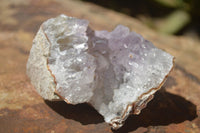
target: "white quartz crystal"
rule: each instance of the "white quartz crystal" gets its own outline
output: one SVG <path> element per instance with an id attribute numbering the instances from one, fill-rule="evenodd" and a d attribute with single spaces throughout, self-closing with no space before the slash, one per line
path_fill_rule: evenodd
<path id="1" fill-rule="evenodd" d="M 160 88 L 173 66 L 173 56 L 157 48 L 150 42 L 146 40 L 140 35 L 134 32 L 130 32 L 128 28 L 122 25 L 118 25 L 112 32 L 104 31 L 94 31 L 88 27 L 89 21 L 70 17 L 63 15 L 48 20 L 42 24 L 33 42 L 33 44 L 27 64 L 27 73 L 38 92 L 43 98 L 50 100 L 62 99 L 71 104 L 75 104 L 87 102 L 91 104 L 100 114 L 104 116 L 105 121 L 111 125 L 114 130 L 122 126 L 124 121 L 132 111 L 135 114 L 139 114 L 141 109 L 145 107 L 148 101 L 149 101 L 153 98 L 153 94 Z"/>

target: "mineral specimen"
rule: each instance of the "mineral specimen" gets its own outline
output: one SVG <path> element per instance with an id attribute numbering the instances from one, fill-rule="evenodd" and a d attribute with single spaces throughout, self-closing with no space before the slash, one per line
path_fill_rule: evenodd
<path id="1" fill-rule="evenodd" d="M 113 129 L 117 129 L 123 125 L 123 123 L 131 112 L 138 115 L 140 112 L 153 97 L 153 95 L 161 86 L 171 70 L 173 66 L 173 56 L 157 48 L 150 42 L 146 40 L 140 35 L 134 32 L 130 32 L 128 28 L 122 25 L 118 25 L 112 32 L 104 31 L 94 31 L 88 27 L 89 21 L 63 15 L 48 20 L 42 24 L 33 42 L 33 43 L 27 65 L 27 73 L 30 78 L 32 83 L 35 87 L 40 95 L 45 99 L 51 100 L 62 99 L 70 104 L 89 103 L 104 117 L 105 121 L 111 125 Z"/>

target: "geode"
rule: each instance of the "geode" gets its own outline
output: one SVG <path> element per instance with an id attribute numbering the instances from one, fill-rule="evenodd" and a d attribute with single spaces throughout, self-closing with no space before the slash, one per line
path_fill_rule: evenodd
<path id="1" fill-rule="evenodd" d="M 124 122 L 130 113 L 139 114 L 140 112 L 153 97 L 153 94 L 162 86 L 173 66 L 173 56 L 155 47 L 150 41 L 146 40 L 140 35 L 134 32 L 130 32 L 128 28 L 122 25 L 118 25 L 112 32 L 104 31 L 94 31 L 88 26 L 89 22 L 86 20 L 61 15 L 59 16 L 45 21 L 41 26 L 33 42 L 33 43 L 27 65 L 27 74 L 37 91 L 44 99 L 51 100 L 56 100 L 61 99 L 65 101 L 69 104 L 89 103 L 91 105 L 104 117 L 105 121 L 111 125 L 113 129 L 117 129 L 122 126 Z"/>

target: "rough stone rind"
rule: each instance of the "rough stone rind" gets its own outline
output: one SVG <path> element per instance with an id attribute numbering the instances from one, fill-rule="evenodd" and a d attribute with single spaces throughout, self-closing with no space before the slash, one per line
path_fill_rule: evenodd
<path id="1" fill-rule="evenodd" d="M 153 88 L 147 92 L 142 94 L 143 95 L 139 96 L 137 101 L 132 103 L 133 104 L 129 104 L 123 114 L 122 117 L 116 118 L 111 120 L 109 124 L 112 128 L 112 129 L 116 130 L 123 126 L 124 121 L 127 119 L 130 114 L 138 115 L 142 112 L 140 111 L 145 108 L 150 101 L 154 98 L 154 94 L 160 89 L 165 82 L 168 76 L 173 69 L 173 67 L 172 67 L 168 74 L 167 74 L 163 80 L 157 88 Z M 175 58 L 173 58 L 173 64 L 174 66 L 174 62 Z"/>
<path id="2" fill-rule="evenodd" d="M 27 66 L 27 73 L 39 94 L 45 99 L 51 100 L 62 99 L 68 103 L 75 104 L 86 102 L 90 103 L 98 112 L 104 116 L 105 121 L 111 125 L 113 129 L 117 129 L 121 127 L 129 115 L 133 110 L 133 114 L 139 114 L 142 109 L 145 108 L 147 103 L 153 98 L 153 94 L 162 86 L 173 66 L 173 56 L 163 51 L 158 49 L 150 42 L 146 40 L 140 35 L 134 32 L 130 32 L 128 27 L 120 25 L 115 28 L 112 32 L 102 31 L 92 31 L 88 26 L 88 21 L 62 15 L 58 16 L 58 17 L 47 20 L 40 28 L 34 40 Z M 70 76 L 75 74 L 78 74 L 74 78 Z"/>
<path id="3" fill-rule="evenodd" d="M 54 94 L 55 88 L 54 78 L 52 76 L 48 69 L 47 62 L 48 64 L 48 60 L 47 59 L 49 55 L 50 44 L 43 32 L 42 28 L 41 26 L 38 32 L 33 41 L 33 45 L 32 46 L 27 64 L 27 74 L 31 81 L 31 82 L 34 86 L 39 94 L 45 99 L 52 100 L 56 100 L 60 98 L 58 96 Z"/>

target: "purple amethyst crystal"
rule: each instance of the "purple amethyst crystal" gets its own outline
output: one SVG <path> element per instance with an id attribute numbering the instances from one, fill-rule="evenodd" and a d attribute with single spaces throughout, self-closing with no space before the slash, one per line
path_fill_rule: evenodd
<path id="1" fill-rule="evenodd" d="M 48 20 L 42 24 L 33 42 L 33 44 L 27 64 L 27 73 L 39 94 L 44 98 L 49 100 L 62 99 L 71 104 L 76 104 L 85 102 L 89 103 L 104 117 L 105 121 L 111 125 L 115 129 L 121 127 L 132 110 L 134 114 L 139 114 L 141 109 L 153 98 L 153 94 L 159 89 L 166 79 L 173 66 L 173 56 L 155 47 L 152 43 L 145 39 L 140 35 L 134 32 L 130 32 L 128 28 L 122 25 L 118 25 L 112 32 L 104 31 L 94 31 L 88 27 L 88 21 L 62 15 Z"/>

